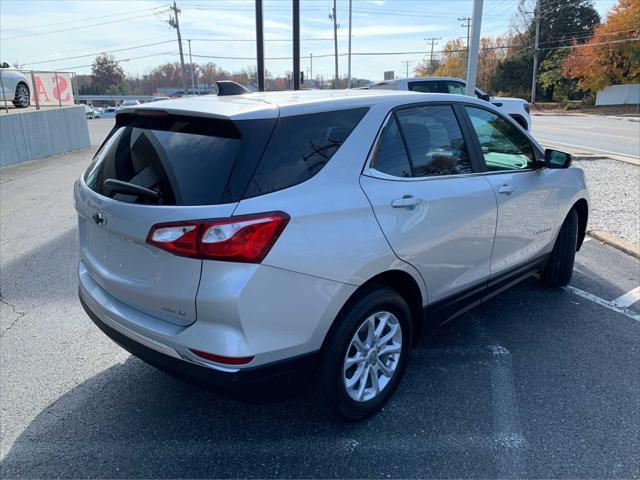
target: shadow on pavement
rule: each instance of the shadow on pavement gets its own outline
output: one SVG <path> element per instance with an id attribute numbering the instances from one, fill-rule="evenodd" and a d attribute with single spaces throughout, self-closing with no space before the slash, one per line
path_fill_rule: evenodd
<path id="1" fill-rule="evenodd" d="M 308 394 L 270 405 L 238 403 L 174 379 L 131 357 L 72 388 L 38 414 L 16 440 L 1 464 L 2 478 L 27 477 L 191 478 L 200 477 L 445 477 L 628 477 L 638 475 L 638 426 L 637 395 L 640 388 L 637 374 L 638 326 L 576 299 L 569 291 L 545 289 L 533 278 L 429 334 L 414 352 L 407 374 L 395 396 L 380 414 L 356 425 L 330 422 L 316 411 Z M 75 233 L 72 229 L 3 269 L 3 276 L 31 286 L 15 295 L 33 295 L 31 301 L 46 302 L 75 293 Z M 61 254 L 69 264 L 60 270 L 50 257 Z"/>

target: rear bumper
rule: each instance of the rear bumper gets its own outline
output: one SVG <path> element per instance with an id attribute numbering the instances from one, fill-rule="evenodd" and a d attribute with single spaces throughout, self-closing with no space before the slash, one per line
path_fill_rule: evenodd
<path id="1" fill-rule="evenodd" d="M 179 358 L 178 354 L 169 347 L 163 346 L 168 350 L 162 351 L 161 344 L 152 344 L 153 340 L 134 339 L 132 335 L 128 335 L 111 327 L 94 312 L 83 297 L 82 290 L 78 290 L 80 301 L 87 314 L 100 330 L 120 346 L 143 361 L 160 369 L 202 386 L 216 390 L 231 393 L 253 393 L 268 386 L 270 390 L 275 386 L 293 386 L 297 387 L 310 381 L 319 356 L 319 352 L 314 352 L 292 358 L 255 367 L 249 367 L 231 371 L 226 371 L 195 364 L 187 360 Z"/>

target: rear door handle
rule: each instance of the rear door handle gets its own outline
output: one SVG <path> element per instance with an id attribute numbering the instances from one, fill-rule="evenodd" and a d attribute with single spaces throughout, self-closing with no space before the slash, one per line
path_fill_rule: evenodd
<path id="1" fill-rule="evenodd" d="M 503 194 L 511 195 L 514 191 L 516 189 L 510 185 L 505 184 L 505 185 L 500 186 L 498 189 L 498 193 Z"/>
<path id="2" fill-rule="evenodd" d="M 400 199 L 396 199 L 391 202 L 392 208 L 406 208 L 411 209 L 419 205 L 422 201 L 422 199 L 414 197 L 410 195 L 405 195 Z"/>

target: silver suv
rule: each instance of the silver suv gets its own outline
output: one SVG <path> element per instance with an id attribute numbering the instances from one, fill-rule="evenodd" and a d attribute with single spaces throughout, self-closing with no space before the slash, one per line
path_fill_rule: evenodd
<path id="1" fill-rule="evenodd" d="M 589 199 L 581 169 L 569 167 L 570 155 L 542 148 L 513 120 L 482 100 L 456 95 L 357 90 L 272 93 L 170 100 L 127 109 L 117 115 L 116 125 L 75 187 L 75 203 L 79 217 L 79 295 L 87 314 L 113 340 L 148 363 L 188 379 L 233 392 L 253 392 L 265 383 L 271 391 L 286 383 L 299 389 L 311 382 L 321 407 L 338 418 L 358 420 L 378 411 L 400 382 L 424 317 L 437 324 L 536 272 L 547 286 L 567 285 L 571 277 L 575 253 L 584 239 Z"/>

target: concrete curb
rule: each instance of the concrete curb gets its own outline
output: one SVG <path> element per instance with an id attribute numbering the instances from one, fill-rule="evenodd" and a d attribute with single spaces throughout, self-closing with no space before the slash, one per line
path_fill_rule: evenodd
<path id="1" fill-rule="evenodd" d="M 547 111 L 543 112 L 539 111 L 532 111 L 530 116 L 570 116 L 593 117 L 602 117 L 613 118 L 635 122 L 640 122 L 640 115 L 635 113 L 627 114 L 620 114 L 616 115 L 614 114 L 592 113 L 586 113 L 571 111 L 567 112 L 562 110 L 558 111 Z"/>
<path id="2" fill-rule="evenodd" d="M 587 235 L 606 244 L 638 259 L 640 259 L 640 245 L 637 244 L 601 230 L 588 230 Z"/>

